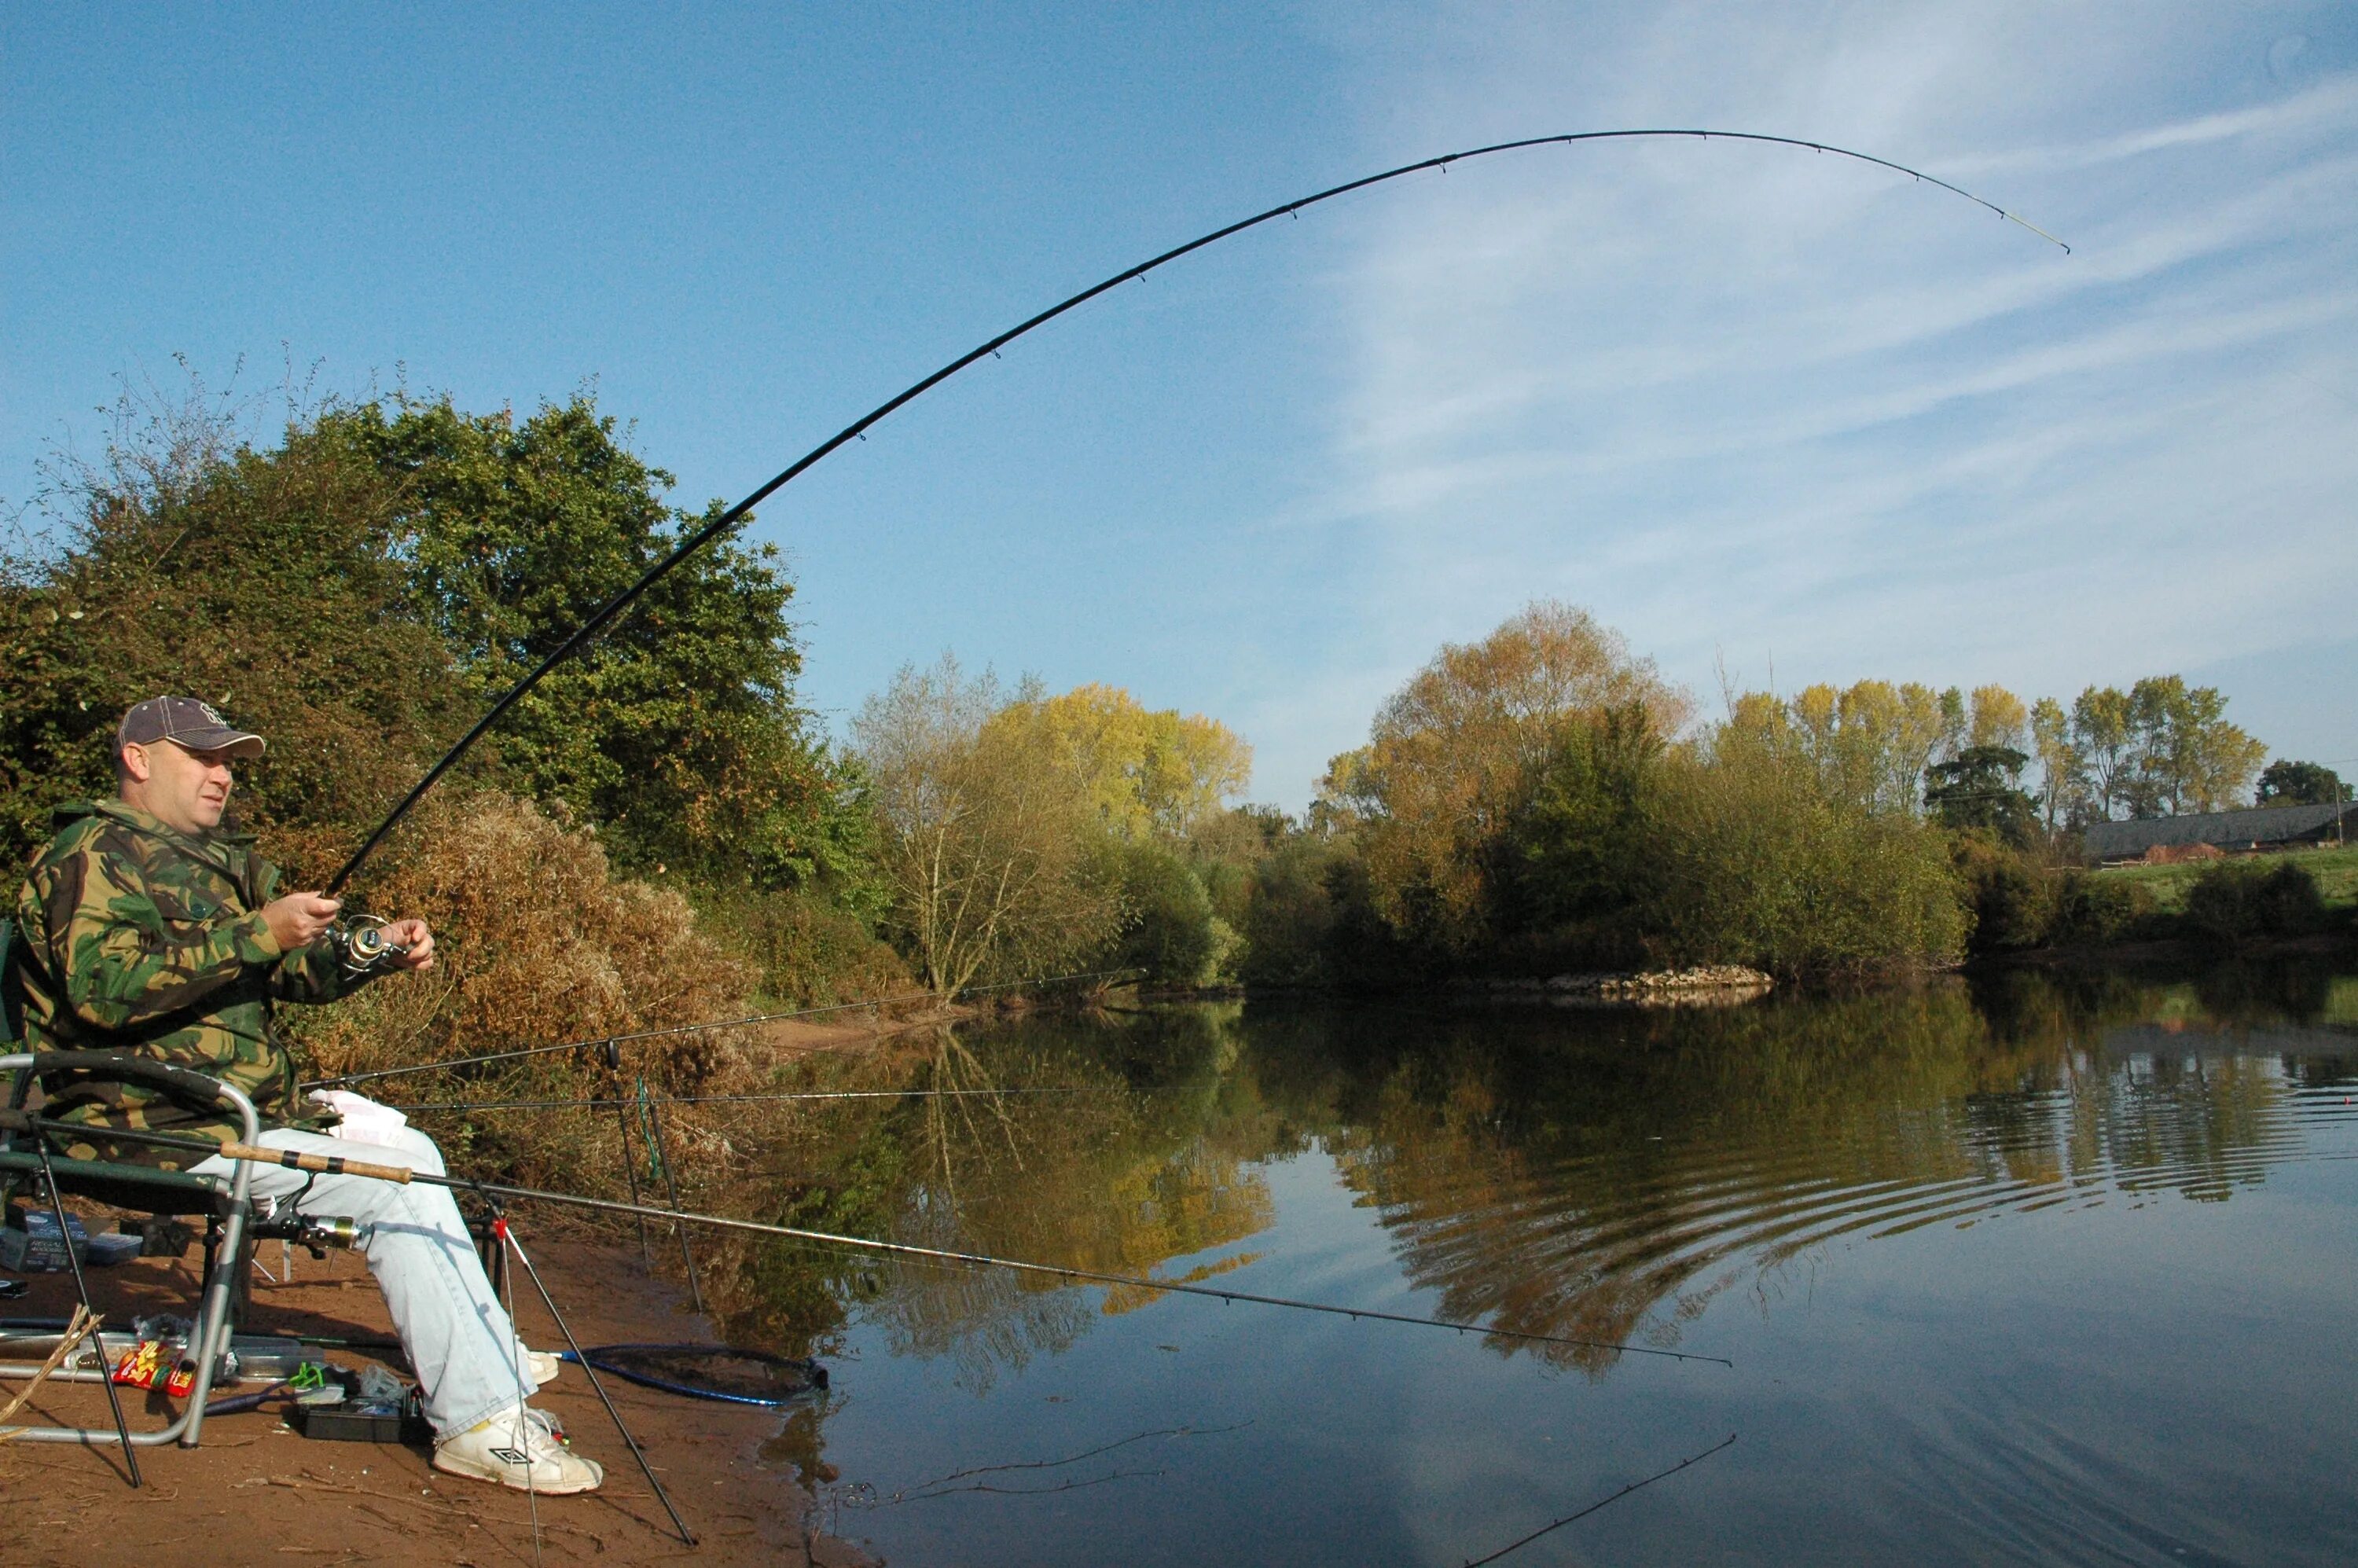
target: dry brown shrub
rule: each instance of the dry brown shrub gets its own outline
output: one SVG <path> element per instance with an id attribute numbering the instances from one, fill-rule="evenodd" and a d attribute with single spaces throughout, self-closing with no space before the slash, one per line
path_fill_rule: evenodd
<path id="1" fill-rule="evenodd" d="M 746 968 L 699 931 L 688 903 L 676 892 L 612 878 L 605 852 L 590 831 L 568 827 L 527 802 L 488 792 L 461 799 L 410 829 L 421 846 L 372 886 L 365 901 L 377 913 L 424 916 L 437 931 L 437 964 L 426 976 L 378 983 L 305 1032 L 317 1065 L 324 1073 L 357 1071 L 725 1018 L 742 1011 L 750 988 Z M 726 1041 L 697 1033 L 661 1043 L 657 1064 L 675 1086 L 699 1083 L 726 1065 Z"/>
<path id="2" fill-rule="evenodd" d="M 701 931 L 687 902 L 675 892 L 615 879 L 594 835 L 555 820 L 529 803 L 488 792 L 435 806 L 409 829 L 411 848 L 371 884 L 365 906 L 384 915 L 423 915 L 437 931 L 437 963 L 427 974 L 384 979 L 332 1009 L 297 1011 L 290 1018 L 316 1076 L 420 1064 L 732 1018 L 750 1012 L 751 972 Z M 757 1076 L 738 1031 L 702 1031 L 624 1044 L 619 1080 L 594 1052 L 557 1053 L 513 1063 L 377 1081 L 361 1087 L 385 1102 L 611 1097 L 644 1077 L 656 1093 L 687 1094 L 739 1088 Z M 421 1126 L 443 1142 L 454 1168 L 605 1193 L 622 1187 L 620 1134 L 612 1110 L 416 1115 Z M 684 1125 L 673 1130 L 683 1156 L 709 1150 L 709 1131 Z"/>

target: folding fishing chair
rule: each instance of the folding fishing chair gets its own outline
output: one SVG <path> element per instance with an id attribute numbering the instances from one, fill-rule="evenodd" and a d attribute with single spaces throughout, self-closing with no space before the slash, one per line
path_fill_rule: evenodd
<path id="1" fill-rule="evenodd" d="M 44 1052 L 0 1055 L 0 1072 L 15 1075 L 9 1106 L 16 1127 L 0 1131 L 0 1194 L 39 1184 L 53 1209 L 61 1196 L 83 1197 L 154 1217 L 204 1217 L 205 1263 L 188 1349 L 194 1361 L 193 1381 L 179 1416 L 159 1430 L 130 1433 L 116 1408 L 116 1426 L 103 1428 L 51 1426 L 0 1427 L 0 1435 L 20 1441 L 157 1446 L 177 1441 L 186 1448 L 199 1445 L 207 1396 L 233 1332 L 244 1244 L 254 1210 L 248 1194 L 252 1167 L 241 1161 L 228 1177 L 200 1176 L 124 1162 L 68 1159 L 45 1152 L 22 1115 L 38 1070 L 71 1069 L 153 1085 L 178 1102 L 200 1108 L 226 1108 L 235 1112 L 248 1145 L 260 1136 L 258 1116 L 250 1099 L 235 1087 L 200 1073 L 154 1061 L 103 1052 Z M 70 1364 L 49 1374 L 52 1381 L 106 1382 L 115 1357 L 132 1343 L 129 1334 L 110 1334 L 98 1340 L 98 1367 Z M 40 1370 L 36 1364 L 0 1363 L 0 1379 L 26 1379 Z M 70 1237 L 60 1233 L 58 1245 L 70 1250 Z"/>

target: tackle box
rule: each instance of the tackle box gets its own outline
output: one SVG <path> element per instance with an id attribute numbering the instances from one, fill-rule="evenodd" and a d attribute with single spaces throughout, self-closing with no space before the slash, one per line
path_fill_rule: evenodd
<path id="1" fill-rule="evenodd" d="M 297 1404 L 290 1413 L 289 1422 L 302 1436 L 315 1440 L 421 1444 L 431 1444 L 434 1433 L 414 1400 L 352 1400 L 335 1404 L 311 1406 Z"/>

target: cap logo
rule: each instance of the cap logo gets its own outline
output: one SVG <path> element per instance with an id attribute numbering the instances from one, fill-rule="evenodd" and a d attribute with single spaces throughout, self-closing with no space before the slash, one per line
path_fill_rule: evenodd
<path id="1" fill-rule="evenodd" d="M 200 701 L 196 706 L 208 721 L 214 725 L 227 728 L 227 722 L 211 705 Z"/>

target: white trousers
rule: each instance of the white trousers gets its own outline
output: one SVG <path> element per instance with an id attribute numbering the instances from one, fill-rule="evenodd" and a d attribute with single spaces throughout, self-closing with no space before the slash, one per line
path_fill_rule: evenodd
<path id="1" fill-rule="evenodd" d="M 310 1183 L 297 1207 L 305 1215 L 352 1217 L 362 1228 L 362 1251 L 384 1295 L 395 1330 L 421 1383 L 426 1416 L 439 1437 L 456 1434 L 515 1404 L 536 1388 L 521 1363 L 516 1336 L 484 1272 L 450 1190 L 439 1186 L 399 1184 L 349 1175 L 316 1175 L 276 1166 L 255 1164 L 250 1192 L 285 1206 Z M 259 1141 L 265 1146 L 384 1164 L 405 1164 L 422 1173 L 441 1175 L 445 1168 L 438 1148 L 427 1135 L 405 1127 L 392 1144 L 358 1143 L 287 1128 L 264 1131 Z M 232 1175 L 231 1162 L 211 1156 L 190 1168 L 195 1174 Z"/>

